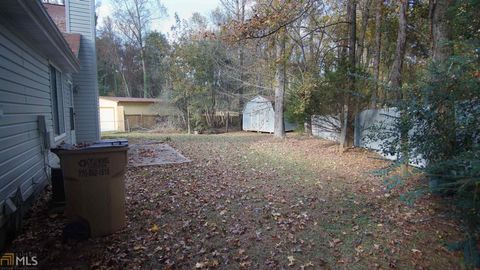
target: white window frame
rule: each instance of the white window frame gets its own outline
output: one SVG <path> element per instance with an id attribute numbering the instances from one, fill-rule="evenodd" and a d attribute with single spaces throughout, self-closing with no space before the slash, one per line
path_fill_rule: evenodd
<path id="1" fill-rule="evenodd" d="M 42 3 L 52 4 L 59 5 L 65 5 L 65 0 L 42 0 Z"/>
<path id="2" fill-rule="evenodd" d="M 51 90 L 52 112 L 52 124 L 55 143 L 56 143 L 66 138 L 65 112 L 64 88 L 62 74 L 60 70 L 54 65 L 50 63 L 50 86 Z M 55 72 L 54 74 L 51 72 Z M 55 79 L 55 81 L 52 80 Z"/>

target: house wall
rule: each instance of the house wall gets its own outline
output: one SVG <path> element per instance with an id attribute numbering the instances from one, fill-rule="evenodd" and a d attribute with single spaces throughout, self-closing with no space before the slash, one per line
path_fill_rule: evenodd
<path id="1" fill-rule="evenodd" d="M 182 112 L 175 106 L 171 103 L 166 101 L 159 101 L 152 104 L 152 110 L 154 110 L 155 115 L 162 116 L 177 116 L 182 115 Z M 221 112 L 216 111 L 217 115 L 223 113 Z M 237 115 L 238 117 L 238 112 Z"/>
<path id="2" fill-rule="evenodd" d="M 100 98 L 99 101 L 99 106 L 100 122 L 101 130 L 105 130 L 105 125 L 107 125 L 110 123 L 105 123 L 106 116 L 104 114 L 106 109 L 107 110 L 113 110 L 114 114 L 114 130 L 117 131 L 124 132 L 125 130 L 125 123 L 124 110 L 123 106 L 118 106 L 118 102 Z"/>
<path id="3" fill-rule="evenodd" d="M 100 135 L 98 101 L 97 67 L 96 62 L 95 33 L 95 23 L 94 0 L 65 0 L 66 6 L 67 32 L 82 34 L 79 54 L 80 72 L 73 76 L 74 86 L 74 96 L 76 115 L 76 129 L 77 141 L 94 141 L 99 139 Z"/>
<path id="4" fill-rule="evenodd" d="M 100 98 L 99 101 L 99 107 L 111 107 L 116 108 L 117 106 L 117 102 L 115 101 L 113 101 L 105 99 Z"/>
<path id="5" fill-rule="evenodd" d="M 119 106 L 123 106 L 125 115 L 158 115 L 157 108 L 155 107 L 155 103 L 135 102 L 119 102 Z"/>
<path id="6" fill-rule="evenodd" d="M 15 34 L 15 28 L 0 20 L 0 210 L 0 246 L 3 245 L 4 226 L 11 216 L 21 211 L 23 202 L 27 201 L 47 184 L 49 177 L 49 166 L 55 166 L 49 163 L 55 161 L 54 155 L 45 149 L 44 143 L 47 138 L 40 133 L 39 126 L 39 116 L 45 116 L 47 130 L 53 134 L 52 110 L 52 99 L 51 95 L 49 61 L 28 44 Z M 59 143 L 63 141 L 70 142 L 74 141 L 74 134 L 70 132 L 70 118 L 71 94 L 68 87 L 68 81 L 72 79 L 68 73 L 62 75 L 65 124 L 66 135 L 54 143 Z M 10 198 L 14 201 L 17 211 L 11 215 L 6 213 L 5 202 Z"/>
<path id="7" fill-rule="evenodd" d="M 141 128 L 153 129 L 157 126 L 158 122 L 169 117 L 178 117 L 181 113 L 176 107 L 169 103 L 164 101 L 158 101 L 154 103 L 110 100 L 109 98 L 101 97 L 99 98 L 100 118 L 101 131 L 105 131 L 111 128 L 112 117 L 111 112 L 114 111 L 115 115 L 115 131 L 124 132 L 130 129 Z"/>
<path id="8" fill-rule="evenodd" d="M 130 129 L 141 128 L 145 128 L 149 129 L 154 128 L 161 119 L 165 119 L 168 117 L 178 117 L 181 113 L 176 107 L 169 103 L 164 101 L 158 101 L 153 103 L 147 102 L 119 101 L 104 97 L 99 97 L 99 108 L 101 132 L 105 131 L 111 128 L 112 110 L 115 114 L 114 118 L 115 124 L 114 131 L 124 132 Z"/>
<path id="9" fill-rule="evenodd" d="M 117 125 L 116 127 L 118 132 L 124 132 L 128 129 L 127 124 L 125 119 L 124 108 L 123 106 L 117 106 L 116 112 L 117 114 Z"/>

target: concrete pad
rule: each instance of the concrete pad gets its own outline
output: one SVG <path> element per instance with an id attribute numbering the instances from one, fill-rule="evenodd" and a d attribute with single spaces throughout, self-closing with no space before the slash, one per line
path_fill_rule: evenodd
<path id="1" fill-rule="evenodd" d="M 153 166 L 169 164 L 178 164 L 192 162 L 173 148 L 167 144 L 163 143 L 154 144 L 150 143 L 145 144 L 131 144 L 128 152 L 129 160 L 128 164 L 132 167 Z"/>

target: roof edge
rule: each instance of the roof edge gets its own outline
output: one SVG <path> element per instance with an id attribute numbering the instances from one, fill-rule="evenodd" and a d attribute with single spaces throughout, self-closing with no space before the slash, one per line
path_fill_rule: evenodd
<path id="1" fill-rule="evenodd" d="M 40 0 L 1 0 L 0 6 L 3 10 L 9 16 L 11 20 L 16 18 L 19 14 L 9 12 L 9 7 L 20 9 L 28 19 L 29 20 L 23 22 L 23 30 L 21 34 L 26 40 L 31 42 L 31 45 L 37 45 L 36 47 L 40 52 L 44 53 L 47 58 L 52 60 L 56 64 L 68 71 L 77 72 L 80 70 L 80 65 L 78 60 L 73 53 L 63 35 L 49 15 Z M 34 29 L 26 27 L 29 24 L 39 26 Z M 42 36 L 42 38 L 38 37 L 39 32 Z M 18 29 L 15 33 L 19 33 Z"/>
<path id="2" fill-rule="evenodd" d="M 33 8 L 33 12 L 37 11 L 40 20 L 46 20 L 49 22 L 45 24 L 51 29 L 46 29 L 52 34 L 51 37 L 54 44 L 58 46 L 59 51 L 64 52 L 66 57 L 65 57 L 68 61 L 73 71 L 78 72 L 80 69 L 80 64 L 78 58 L 75 56 L 68 43 L 65 39 L 62 33 L 58 27 L 50 16 L 45 8 L 41 2 L 41 1 L 22 0 L 21 2 L 26 3 L 28 7 L 28 5 L 34 6 Z"/>
<path id="3" fill-rule="evenodd" d="M 123 97 L 105 96 L 99 96 L 99 99 L 103 99 L 116 102 L 128 102 L 147 103 L 153 103 L 162 102 L 162 100 L 161 99 L 151 98 L 143 98 L 127 97 Z"/>

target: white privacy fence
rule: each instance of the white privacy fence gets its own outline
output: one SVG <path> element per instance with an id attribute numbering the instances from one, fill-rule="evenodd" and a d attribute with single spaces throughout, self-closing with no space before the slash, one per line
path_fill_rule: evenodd
<path id="1" fill-rule="evenodd" d="M 312 122 L 312 135 L 325 139 L 334 141 L 339 142 L 340 138 L 340 132 L 341 128 L 340 121 L 338 116 L 327 116 L 313 115 L 311 120 Z"/>
<path id="2" fill-rule="evenodd" d="M 392 160 L 397 160 L 397 154 L 393 155 L 384 153 L 383 148 L 387 144 L 395 139 L 398 134 L 393 134 L 396 132 L 395 125 L 395 118 L 400 117 L 397 108 L 387 108 L 385 109 L 370 109 L 362 111 L 355 120 L 355 137 L 354 135 L 355 146 L 369 149 L 374 151 L 386 158 Z M 324 116 L 314 115 L 312 118 L 312 135 L 329 140 L 339 141 L 341 129 L 340 121 L 338 116 Z M 420 157 L 414 157 L 410 159 L 412 165 L 421 167 L 425 165 L 425 160 Z"/>
<path id="3" fill-rule="evenodd" d="M 395 160 L 397 159 L 397 155 L 386 154 L 382 152 L 383 148 L 387 144 L 391 142 L 395 139 L 395 134 L 387 134 L 390 133 L 395 132 L 395 118 L 399 117 L 398 111 L 394 108 L 389 108 L 387 109 L 371 109 L 362 111 L 357 119 L 355 129 L 355 144 L 356 146 L 374 150 L 383 156 L 388 159 Z M 379 137 L 378 133 L 382 133 Z"/>

